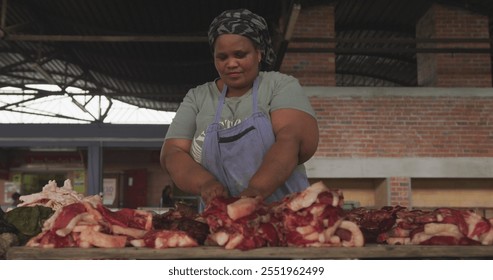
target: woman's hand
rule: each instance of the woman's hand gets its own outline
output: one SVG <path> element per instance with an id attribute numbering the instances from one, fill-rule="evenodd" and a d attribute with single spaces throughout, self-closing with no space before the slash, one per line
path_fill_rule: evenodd
<path id="1" fill-rule="evenodd" d="M 200 195 L 206 206 L 207 205 L 208 205 L 213 198 L 222 196 L 223 197 L 227 197 L 230 195 L 229 194 L 225 187 L 218 181 L 214 179 L 215 180 L 210 180 L 203 184 L 200 188 Z"/>
<path id="2" fill-rule="evenodd" d="M 161 163 L 163 167 L 170 175 L 176 186 L 185 192 L 195 195 L 200 195 L 206 205 L 214 198 L 218 196 L 229 196 L 227 189 L 209 172 L 192 158 L 190 155 L 191 140 L 183 139 L 169 139 L 164 142 L 161 155 Z"/>

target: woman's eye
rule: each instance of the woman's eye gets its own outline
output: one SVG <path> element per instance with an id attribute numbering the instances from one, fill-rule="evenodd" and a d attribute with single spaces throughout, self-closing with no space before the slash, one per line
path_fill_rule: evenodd
<path id="1" fill-rule="evenodd" d="M 222 55 L 217 55 L 216 58 L 217 59 L 222 61 L 228 58 L 226 57 L 228 56 Z"/>
<path id="2" fill-rule="evenodd" d="M 243 58 L 246 57 L 247 53 L 243 52 L 237 52 L 236 54 L 235 52 L 235 57 L 239 58 Z"/>

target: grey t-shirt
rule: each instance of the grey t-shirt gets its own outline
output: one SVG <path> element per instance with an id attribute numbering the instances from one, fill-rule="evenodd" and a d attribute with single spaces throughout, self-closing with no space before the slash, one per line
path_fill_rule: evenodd
<path id="1" fill-rule="evenodd" d="M 206 129 L 214 120 L 219 98 L 221 93 L 214 82 L 209 82 L 189 90 L 179 108 L 169 128 L 165 138 L 168 139 L 172 138 L 193 139 L 191 150 L 191 154 L 195 161 L 201 162 L 202 147 Z M 258 109 L 270 117 L 270 113 L 278 109 L 290 108 L 303 111 L 315 117 L 315 113 L 307 97 L 304 93 L 297 79 L 291 76 L 277 72 L 259 72 L 259 79 L 258 102 Z M 228 128 L 236 125 L 248 117 L 252 114 L 252 93 L 251 90 L 241 97 L 236 97 L 226 98 L 222 111 L 220 123 L 223 128 Z"/>

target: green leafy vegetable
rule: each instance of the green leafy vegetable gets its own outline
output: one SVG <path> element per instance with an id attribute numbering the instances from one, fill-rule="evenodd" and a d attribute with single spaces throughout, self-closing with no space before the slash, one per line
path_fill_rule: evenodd
<path id="1" fill-rule="evenodd" d="M 27 242 L 28 239 L 40 233 L 42 229 L 44 221 L 50 217 L 54 212 L 51 208 L 42 206 L 34 206 L 32 207 L 19 207 L 15 208 L 4 214 L 4 218 L 7 222 L 15 227 L 19 232 L 18 236 L 22 243 Z"/>

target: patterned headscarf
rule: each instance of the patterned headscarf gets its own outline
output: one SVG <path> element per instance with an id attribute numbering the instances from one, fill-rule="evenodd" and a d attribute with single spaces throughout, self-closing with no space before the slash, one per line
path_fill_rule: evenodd
<path id="1" fill-rule="evenodd" d="M 262 59 L 261 68 L 264 70 L 269 70 L 273 68 L 276 57 L 275 53 L 272 47 L 271 39 L 269 33 L 267 24 L 264 18 L 246 9 L 239 9 L 235 10 L 228 10 L 223 12 L 213 20 L 209 27 L 208 38 L 211 49 L 213 49 L 216 38 L 220 35 L 225 34 L 235 34 L 247 37 L 253 41 L 257 47 L 259 47 L 263 54 Z"/>

